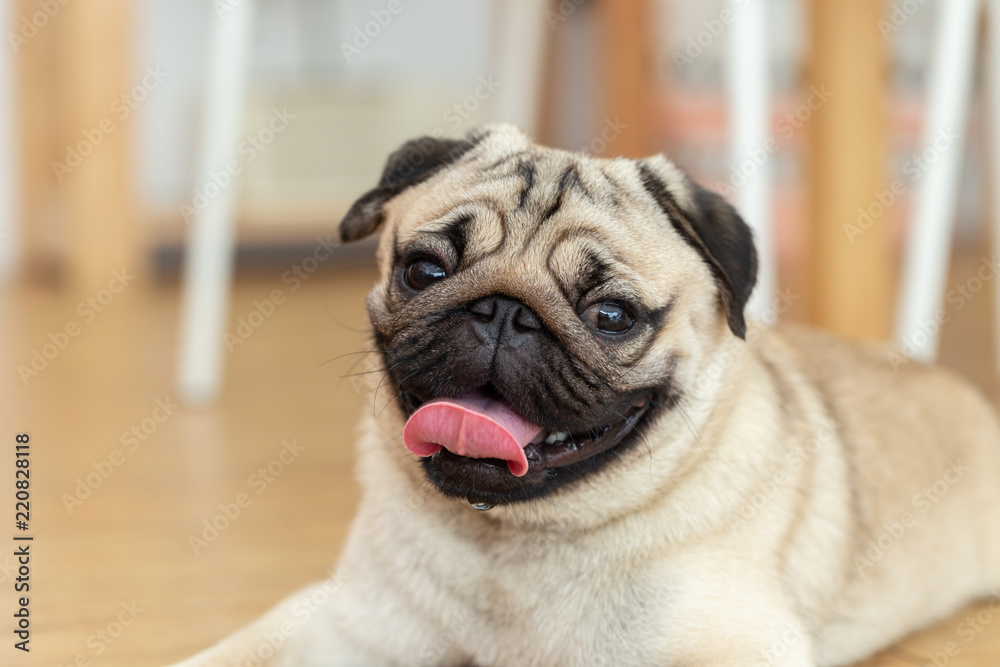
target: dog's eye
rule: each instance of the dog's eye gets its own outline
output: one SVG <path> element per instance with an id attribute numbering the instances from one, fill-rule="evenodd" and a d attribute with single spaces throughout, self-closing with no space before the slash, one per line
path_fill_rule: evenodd
<path id="1" fill-rule="evenodd" d="M 440 280 L 446 277 L 446 270 L 431 260 L 425 258 L 421 258 L 411 261 L 406 268 L 405 275 L 407 284 L 414 289 L 419 290 L 425 289 L 435 282 Z"/>
<path id="2" fill-rule="evenodd" d="M 613 302 L 604 302 L 589 306 L 581 315 L 585 323 L 592 328 L 604 333 L 622 333 L 630 329 L 634 321 L 634 317 L 623 307 Z"/>

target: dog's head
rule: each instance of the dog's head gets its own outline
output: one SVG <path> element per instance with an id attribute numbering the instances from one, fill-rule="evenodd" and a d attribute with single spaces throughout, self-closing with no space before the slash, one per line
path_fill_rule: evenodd
<path id="1" fill-rule="evenodd" d="M 383 228 L 378 257 L 381 275 L 367 302 L 375 339 L 403 418 L 450 398 L 456 414 L 470 405 L 469 420 L 498 421 L 523 451 L 523 469 L 517 471 L 509 456 L 492 455 L 503 445 L 467 441 L 493 437 L 462 419 L 438 429 L 458 428 L 461 445 L 428 448 L 423 463 L 427 475 L 442 493 L 490 506 L 537 498 L 575 479 L 598 471 L 621 455 L 684 394 L 683 368 L 724 336 L 745 336 L 744 308 L 756 279 L 756 256 L 750 230 L 722 198 L 695 185 L 665 157 L 608 160 L 536 146 L 513 126 L 489 126 L 462 140 L 420 139 L 409 142 L 390 156 L 379 184 L 352 206 L 340 226 L 343 241 L 356 240 Z"/>

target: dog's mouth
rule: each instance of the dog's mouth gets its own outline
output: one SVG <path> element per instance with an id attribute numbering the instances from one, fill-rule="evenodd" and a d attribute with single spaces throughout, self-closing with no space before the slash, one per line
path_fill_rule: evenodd
<path id="1" fill-rule="evenodd" d="M 653 392 L 642 393 L 606 423 L 576 431 L 547 428 L 533 423 L 515 411 L 488 385 L 459 398 L 442 398 L 421 403 L 411 394 L 403 393 L 400 398 L 409 415 L 404 432 L 404 442 L 411 452 L 422 457 L 429 476 L 444 494 L 466 499 L 478 509 L 488 509 L 495 505 L 525 500 L 542 495 L 553 480 L 574 478 L 638 433 L 638 429 L 649 414 L 654 402 Z"/>

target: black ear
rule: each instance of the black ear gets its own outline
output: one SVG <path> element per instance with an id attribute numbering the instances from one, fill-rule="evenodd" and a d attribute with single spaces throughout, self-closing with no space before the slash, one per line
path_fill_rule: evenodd
<path id="1" fill-rule="evenodd" d="M 455 140 L 425 137 L 409 141 L 389 156 L 378 185 L 355 202 L 340 223 L 340 235 L 343 242 L 358 240 L 374 232 L 383 221 L 383 205 L 407 188 L 424 181 L 446 166 L 455 162 L 476 144 L 470 140 Z"/>
<path id="2" fill-rule="evenodd" d="M 682 206 L 664 181 L 648 164 L 640 162 L 639 169 L 644 188 L 656 201 L 675 229 L 689 245 L 700 254 L 711 270 L 724 306 L 729 327 L 739 338 L 745 338 L 746 328 L 744 309 L 755 285 L 757 274 L 757 255 L 751 230 L 732 206 L 719 195 L 701 187 L 685 177 L 678 176 L 677 187 L 685 188 L 690 195 L 691 205 Z"/>

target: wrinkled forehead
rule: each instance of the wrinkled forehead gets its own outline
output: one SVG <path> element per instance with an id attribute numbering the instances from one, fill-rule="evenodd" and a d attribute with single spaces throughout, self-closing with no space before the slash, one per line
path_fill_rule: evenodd
<path id="1" fill-rule="evenodd" d="M 643 301 L 657 301 L 660 286 L 652 282 L 664 274 L 654 269 L 678 250 L 669 243 L 674 234 L 642 186 L 637 165 L 629 159 L 603 160 L 558 150 L 536 148 L 500 152 L 487 149 L 474 151 L 425 183 L 402 194 L 389 205 L 390 238 L 395 256 L 409 252 L 424 252 L 449 258 L 458 271 L 484 263 L 531 267 L 549 273 L 557 283 L 595 282 L 613 275 L 638 292 Z"/>

